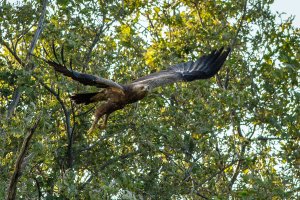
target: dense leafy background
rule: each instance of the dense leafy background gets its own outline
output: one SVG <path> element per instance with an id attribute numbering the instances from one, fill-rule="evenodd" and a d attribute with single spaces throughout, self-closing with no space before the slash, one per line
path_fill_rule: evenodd
<path id="1" fill-rule="evenodd" d="M 107 129 L 91 134 L 86 133 L 92 121 L 92 106 L 73 105 L 68 96 L 74 92 L 95 91 L 95 88 L 85 87 L 53 71 L 50 66 L 28 53 L 41 18 L 45 1 L 28 0 L 13 5 L 3 0 L 0 7 L 0 90 L 0 199 L 5 198 L 10 178 L 15 170 L 14 166 L 24 138 L 37 119 L 41 118 L 23 163 L 17 187 L 17 199 L 100 199 L 104 198 L 135 199 L 186 199 L 237 198 L 262 199 L 299 198 L 300 181 L 300 90 L 299 83 L 300 63 L 300 31 L 292 26 L 292 18 L 283 19 L 281 15 L 270 12 L 271 0 L 231 0 L 197 1 L 165 0 L 161 1 L 133 0 L 116 1 L 112 0 L 53 0 L 47 3 L 42 32 L 33 50 L 34 56 L 55 59 L 51 44 L 55 45 L 58 59 L 62 59 L 60 53 L 63 47 L 65 60 L 72 61 L 75 70 L 103 76 L 124 83 L 172 64 L 193 59 L 220 46 L 232 46 L 233 52 L 218 76 L 206 81 L 197 81 L 190 83 L 180 83 L 158 89 L 142 101 L 113 114 L 109 120 Z"/>

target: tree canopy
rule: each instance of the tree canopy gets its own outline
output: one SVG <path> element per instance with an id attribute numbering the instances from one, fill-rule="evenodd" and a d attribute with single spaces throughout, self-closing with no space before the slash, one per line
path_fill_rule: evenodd
<path id="1" fill-rule="evenodd" d="M 300 86 L 300 30 L 292 25 L 293 17 L 286 17 L 279 12 L 275 13 L 269 9 L 274 0 L 207 0 L 203 1 L 163 0 L 121 0 L 52 0 L 26 1 L 11 3 L 5 0 L 0 5 L 0 162 L 0 198 L 15 199 L 216 199 L 238 198 L 263 199 L 299 198 L 300 186 Z M 217 76 L 209 80 L 175 84 L 155 90 L 145 99 L 113 114 L 110 118 L 107 129 L 86 133 L 92 122 L 94 105 L 78 106 L 70 101 L 70 95 L 76 92 L 97 91 L 97 88 L 83 86 L 57 73 L 39 57 L 63 62 L 74 70 L 98 75 L 124 84 L 139 77 L 168 67 L 173 64 L 196 59 L 203 54 L 223 46 L 232 48 L 231 55 Z"/>

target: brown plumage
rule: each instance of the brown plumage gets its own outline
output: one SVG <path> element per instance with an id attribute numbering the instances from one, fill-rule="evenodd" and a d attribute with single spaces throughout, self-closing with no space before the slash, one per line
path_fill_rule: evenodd
<path id="1" fill-rule="evenodd" d="M 229 47 L 226 51 L 222 48 L 207 55 L 204 55 L 194 62 L 191 61 L 174 65 L 165 70 L 159 71 L 140 78 L 128 84 L 122 85 L 110 80 L 96 76 L 73 71 L 68 69 L 66 66 L 56 62 L 48 60 L 44 60 L 55 69 L 55 71 L 59 72 L 85 85 L 95 86 L 102 89 L 101 91 L 92 93 L 85 93 L 75 94 L 70 98 L 77 104 L 87 104 L 95 102 L 102 102 L 102 104 L 96 109 L 94 123 L 89 131 L 94 130 L 100 118 L 104 115 L 104 128 L 106 125 L 108 117 L 114 111 L 124 108 L 127 105 L 138 101 L 144 98 L 153 88 L 181 81 L 185 81 L 188 82 L 199 79 L 207 79 L 215 75 L 219 71 L 226 59 L 230 51 Z"/>

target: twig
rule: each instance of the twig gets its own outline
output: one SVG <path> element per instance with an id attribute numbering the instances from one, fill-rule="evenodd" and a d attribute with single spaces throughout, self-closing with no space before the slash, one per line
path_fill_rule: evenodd
<path id="1" fill-rule="evenodd" d="M 246 148 L 246 144 L 248 143 L 243 142 L 241 145 L 241 152 L 239 158 L 240 156 L 240 160 L 238 162 L 237 166 L 233 175 L 230 181 L 229 185 L 229 189 L 232 190 L 232 187 L 238 176 L 239 175 L 241 166 L 245 152 Z"/>
<path id="2" fill-rule="evenodd" d="M 298 140 L 299 138 L 297 137 L 285 138 L 269 137 L 263 137 L 259 136 L 259 137 L 251 139 L 249 140 L 252 141 L 274 141 L 274 140 L 280 141 L 284 140 L 282 141 L 289 140 Z"/>
<path id="3" fill-rule="evenodd" d="M 239 156 L 240 159 L 239 160 L 237 166 L 231 179 L 229 183 L 229 189 L 231 190 L 233 185 L 237 178 L 240 172 L 240 170 L 243 159 L 246 149 L 246 147 L 248 143 L 247 139 L 246 141 L 242 141 L 241 146 L 241 152 Z M 238 121 L 237 119 L 235 123 L 236 113 L 234 109 L 231 113 L 231 121 L 233 129 L 237 128 L 236 129 L 236 130 L 239 136 L 240 137 L 244 139 L 246 139 L 245 138 L 243 134 L 241 128 L 239 119 Z"/>
<path id="4" fill-rule="evenodd" d="M 10 48 L 9 44 L 2 39 L 0 35 L 0 44 L 1 44 L 6 47 L 6 48 L 13 56 L 21 66 L 25 67 L 25 64 L 21 59 L 16 53 L 16 51 L 15 51 L 11 48 Z"/>
<path id="5" fill-rule="evenodd" d="M 98 42 L 102 33 L 103 33 L 103 25 L 101 25 L 93 40 L 91 45 L 86 53 L 86 55 L 84 57 L 84 69 L 83 69 L 85 72 L 87 65 L 88 67 L 89 60 L 90 62 L 92 52 L 94 48 Z M 104 22 L 104 19 L 103 20 Z"/>
<path id="6" fill-rule="evenodd" d="M 226 166 L 225 166 L 215 173 L 211 175 L 211 176 L 207 178 L 203 181 L 202 182 L 197 184 L 197 185 L 201 186 L 207 182 L 211 180 L 218 175 L 222 173 L 227 169 L 236 163 L 237 162 L 242 161 L 245 159 L 240 159 L 238 160 L 234 160 L 229 164 Z"/>
<path id="7" fill-rule="evenodd" d="M 32 25 L 30 25 L 27 29 L 22 31 L 19 36 L 14 37 L 17 39 L 15 39 L 16 41 L 14 45 L 12 41 L 12 45 L 15 52 L 18 45 L 19 41 L 21 41 L 21 40 L 25 35 L 29 33 L 29 32 L 32 28 L 32 27 L 36 25 L 38 23 L 32 23 Z"/>
<path id="8" fill-rule="evenodd" d="M 196 8 L 199 19 L 200 22 L 203 29 L 205 29 L 206 28 L 203 22 L 203 20 L 201 16 L 200 10 L 198 5 L 199 1 L 195 2 L 193 2 L 193 3 Z"/>
<path id="9" fill-rule="evenodd" d="M 80 116 L 85 115 L 93 110 L 96 106 L 95 104 L 94 106 L 87 110 L 87 111 L 80 113 L 76 115 L 75 116 L 75 117 L 79 117 Z"/>
<path id="10" fill-rule="evenodd" d="M 40 120 L 40 117 L 39 117 L 30 130 L 26 136 L 24 140 L 17 159 L 15 163 L 14 171 L 9 183 L 7 198 L 5 199 L 10 200 L 14 200 L 16 196 L 17 183 L 20 176 L 21 176 L 22 166 L 23 161 L 25 156 L 27 152 L 29 147 L 29 143 L 33 135 L 36 130 Z"/>
<path id="11" fill-rule="evenodd" d="M 236 44 L 237 38 L 242 26 L 244 19 L 246 15 L 247 9 L 247 0 L 245 0 L 244 6 L 243 9 L 243 14 L 238 25 L 238 28 L 236 32 L 235 36 L 232 41 L 231 46 L 230 44 L 232 51 L 233 49 Z"/>
<path id="12" fill-rule="evenodd" d="M 226 75 L 224 83 L 224 89 L 227 90 L 228 88 L 230 78 L 229 77 L 229 72 L 230 72 L 229 68 L 226 68 Z"/>
<path id="13" fill-rule="evenodd" d="M 200 197 L 204 199 L 210 199 L 205 196 L 201 194 L 199 193 L 201 192 L 196 191 L 196 194 Z"/>
<path id="14" fill-rule="evenodd" d="M 155 36 L 159 42 L 160 40 L 160 39 L 154 25 L 151 19 L 147 13 L 146 16 L 150 24 L 150 25 L 154 32 Z"/>

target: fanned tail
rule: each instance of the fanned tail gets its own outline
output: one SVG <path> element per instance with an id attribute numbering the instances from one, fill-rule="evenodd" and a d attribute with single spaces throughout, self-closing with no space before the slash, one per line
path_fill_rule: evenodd
<path id="1" fill-rule="evenodd" d="M 74 94 L 74 95 L 70 97 L 76 104 L 85 104 L 85 105 L 95 102 L 95 101 L 96 100 L 91 98 L 93 97 L 99 93 L 100 92 L 95 92 L 93 93 L 84 93 Z"/>

